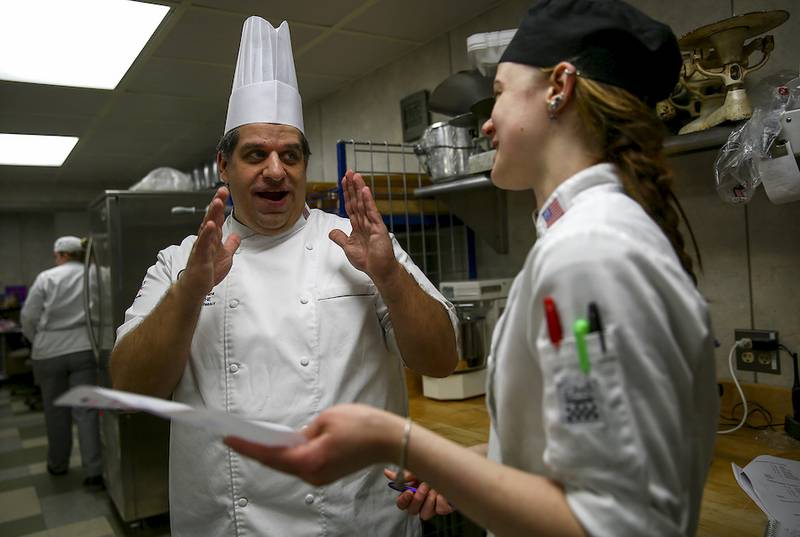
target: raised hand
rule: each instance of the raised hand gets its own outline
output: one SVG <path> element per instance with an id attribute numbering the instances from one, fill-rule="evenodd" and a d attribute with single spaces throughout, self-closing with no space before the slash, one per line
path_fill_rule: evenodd
<path id="1" fill-rule="evenodd" d="M 396 501 L 397 507 L 401 510 L 407 511 L 409 515 L 419 515 L 422 520 L 428 520 L 432 518 L 436 515 L 447 515 L 455 510 L 445 497 L 439 493 L 434 489 L 430 488 L 428 484 L 419 480 L 415 475 L 409 472 L 405 472 L 404 479 L 404 483 L 408 484 L 417 489 L 416 492 L 407 490 L 399 494 Z M 395 480 L 396 472 L 388 469 L 384 469 L 384 475 L 391 480 Z"/>
<path id="2" fill-rule="evenodd" d="M 222 239 L 222 227 L 224 220 L 224 206 L 229 194 L 227 187 L 220 187 L 208 207 L 198 232 L 198 236 L 194 244 L 185 269 L 179 278 L 179 284 L 189 292 L 203 298 L 219 283 L 227 276 L 232 265 L 233 254 L 239 246 L 241 239 L 237 234 L 230 234 L 223 244 Z"/>
<path id="3" fill-rule="evenodd" d="M 349 236 L 340 230 L 333 230 L 328 237 L 341 247 L 351 264 L 356 268 L 364 272 L 378 285 L 393 274 L 399 266 L 394 256 L 391 239 L 369 189 L 365 184 L 361 175 L 348 170 L 342 180 L 342 189 L 344 193 L 345 208 L 353 229 Z"/>

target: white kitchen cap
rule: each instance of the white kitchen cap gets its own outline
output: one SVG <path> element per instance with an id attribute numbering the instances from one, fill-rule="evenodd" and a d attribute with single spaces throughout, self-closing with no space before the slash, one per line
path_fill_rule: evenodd
<path id="1" fill-rule="evenodd" d="M 57 239 L 54 244 L 53 251 L 58 252 L 74 253 L 83 251 L 80 238 L 73 236 L 64 236 Z"/>
<path id="2" fill-rule="evenodd" d="M 225 127 L 225 133 L 236 127 L 251 123 L 275 123 L 293 126 L 304 132 L 301 97 L 298 90 L 288 25 L 284 20 L 277 30 L 267 21 L 257 16 L 250 16 L 244 23 Z"/>

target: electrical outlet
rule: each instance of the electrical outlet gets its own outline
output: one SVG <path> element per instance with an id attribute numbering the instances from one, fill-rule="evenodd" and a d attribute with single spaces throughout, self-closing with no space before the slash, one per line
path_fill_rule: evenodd
<path id="1" fill-rule="evenodd" d="M 753 371 L 762 373 L 781 374 L 778 333 L 776 330 L 761 330 L 735 329 L 735 340 L 746 338 L 752 340 L 749 348 L 736 347 L 736 362 L 738 370 Z"/>

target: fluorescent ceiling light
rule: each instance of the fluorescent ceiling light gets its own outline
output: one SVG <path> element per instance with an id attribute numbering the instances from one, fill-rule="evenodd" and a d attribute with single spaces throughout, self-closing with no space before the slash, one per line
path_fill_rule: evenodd
<path id="1" fill-rule="evenodd" d="M 68 156 L 78 141 L 78 137 L 66 136 L 4 134 L 0 133 L 0 165 L 47 166 L 61 166 Z"/>
<path id="2" fill-rule="evenodd" d="M 139 54 L 169 10 L 167 6 L 124 0 L 3 0 L 0 4 L 0 18 L 3 22 L 0 38 L 0 79 L 13 81 L 104 89 L 114 89 Z"/>

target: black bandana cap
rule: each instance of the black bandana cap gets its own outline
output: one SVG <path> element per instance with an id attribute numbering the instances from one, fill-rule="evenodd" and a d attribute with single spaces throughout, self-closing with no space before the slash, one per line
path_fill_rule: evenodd
<path id="1" fill-rule="evenodd" d="M 651 106 L 670 96 L 678 80 L 682 62 L 677 40 L 670 27 L 653 19 L 621 0 L 541 0 L 532 6 L 502 56 L 499 62 L 514 62 L 542 68 L 551 67 L 562 61 L 569 61 L 575 65 L 581 76 L 625 89 Z"/>

